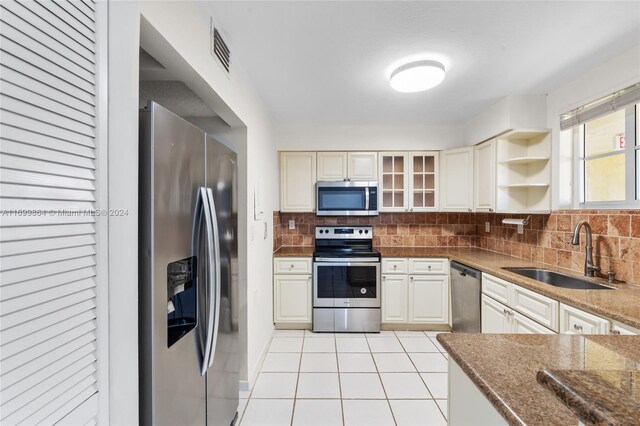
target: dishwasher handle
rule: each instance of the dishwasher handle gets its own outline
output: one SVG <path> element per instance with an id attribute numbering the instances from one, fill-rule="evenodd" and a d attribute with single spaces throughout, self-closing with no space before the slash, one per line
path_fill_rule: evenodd
<path id="1" fill-rule="evenodd" d="M 450 265 L 451 269 L 455 270 L 463 277 L 469 276 L 476 279 L 480 279 L 481 275 L 481 272 L 475 269 L 459 263 L 454 261 L 452 261 Z"/>

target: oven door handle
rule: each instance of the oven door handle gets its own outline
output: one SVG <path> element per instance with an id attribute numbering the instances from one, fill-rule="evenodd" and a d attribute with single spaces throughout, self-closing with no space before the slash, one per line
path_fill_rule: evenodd
<path id="1" fill-rule="evenodd" d="M 373 264 L 380 264 L 380 260 L 376 258 L 315 258 L 314 263 L 324 264 L 322 266 L 334 266 L 332 265 L 341 266 L 357 266 L 358 264 L 362 264 L 365 266 L 370 266 Z"/>
<path id="2" fill-rule="evenodd" d="M 366 258 L 368 257 L 360 258 L 351 257 L 349 258 L 332 258 L 316 257 L 313 262 L 322 263 L 336 263 L 342 265 L 342 264 L 365 263 L 380 263 L 380 259 L 374 257 L 372 258 Z"/>

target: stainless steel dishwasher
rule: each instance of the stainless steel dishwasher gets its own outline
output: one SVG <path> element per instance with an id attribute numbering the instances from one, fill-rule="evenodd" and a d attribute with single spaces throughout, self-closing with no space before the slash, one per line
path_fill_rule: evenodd
<path id="1" fill-rule="evenodd" d="M 481 285 L 481 272 L 460 263 L 452 261 L 450 266 L 451 270 L 452 324 L 452 328 L 454 332 L 469 333 L 481 333 L 481 307 L 480 303 Z"/>

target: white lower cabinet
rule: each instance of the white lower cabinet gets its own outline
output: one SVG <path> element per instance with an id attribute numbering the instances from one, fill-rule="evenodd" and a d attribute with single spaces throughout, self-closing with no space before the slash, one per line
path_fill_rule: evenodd
<path id="1" fill-rule="evenodd" d="M 481 327 L 482 333 L 507 333 L 511 332 L 510 321 L 510 317 L 507 313 L 507 307 L 501 303 L 496 301 L 489 297 L 483 294 L 481 297 Z"/>
<path id="2" fill-rule="evenodd" d="M 555 334 L 555 332 L 547 328 L 530 318 L 483 294 L 481 298 L 482 333 L 503 333 L 526 334 Z"/>
<path id="3" fill-rule="evenodd" d="M 448 276 L 409 275 L 408 294 L 408 323 L 435 324 L 447 324 L 449 316 Z"/>
<path id="4" fill-rule="evenodd" d="M 382 258 L 382 289 L 381 293 L 382 315 L 382 323 L 404 324 L 449 325 L 449 290 L 448 259 L 426 259 Z"/>
<path id="5" fill-rule="evenodd" d="M 520 333 L 527 334 L 532 333 L 541 334 L 556 333 L 558 328 L 558 302 L 546 296 L 485 273 L 482 277 L 482 332 L 489 333 Z"/>
<path id="6" fill-rule="evenodd" d="M 605 334 L 609 333 L 611 324 L 608 320 L 586 312 L 568 305 L 561 303 L 560 306 L 560 333 L 565 334 Z"/>
<path id="7" fill-rule="evenodd" d="M 573 307 L 497 277 L 484 273 L 482 279 L 481 316 L 482 333 L 550 334 L 554 333 L 569 334 L 603 334 L 636 335 L 640 334 L 640 330 L 598 316 Z"/>
<path id="8" fill-rule="evenodd" d="M 381 300 L 382 308 L 382 323 L 407 323 L 407 289 L 408 279 L 406 275 L 382 275 L 382 282 Z"/>
<path id="9" fill-rule="evenodd" d="M 274 278 L 275 289 L 274 300 L 274 318 L 276 323 L 292 322 L 299 323 L 312 322 L 311 312 L 312 284 L 310 275 L 276 275 Z"/>
<path id="10" fill-rule="evenodd" d="M 274 276 L 274 291 L 273 295 L 274 303 L 274 323 L 279 324 L 296 325 L 310 328 L 312 320 L 312 288 L 311 259 L 303 258 L 276 258 L 274 261 L 274 271 L 277 272 Z M 289 268 L 284 268 L 284 265 L 295 265 Z"/>

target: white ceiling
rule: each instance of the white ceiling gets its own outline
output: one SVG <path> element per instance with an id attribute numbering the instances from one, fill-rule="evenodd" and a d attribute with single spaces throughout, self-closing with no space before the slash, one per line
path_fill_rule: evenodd
<path id="1" fill-rule="evenodd" d="M 201 3 L 220 26 L 232 53 L 232 58 L 242 65 L 278 125 L 323 124 L 445 124 L 463 122 L 505 95 L 546 93 L 575 75 L 640 42 L 640 2 L 510 1 L 432 1 L 410 2 L 399 1 L 259 2 L 216 1 Z M 412 56 L 440 59 L 448 70 L 445 80 L 440 86 L 425 92 L 411 94 L 394 92 L 389 86 L 387 76 L 391 65 Z"/>

